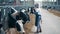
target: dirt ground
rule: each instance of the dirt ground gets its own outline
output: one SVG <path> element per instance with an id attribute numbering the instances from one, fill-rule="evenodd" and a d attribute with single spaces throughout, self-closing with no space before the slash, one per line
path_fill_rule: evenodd
<path id="1" fill-rule="evenodd" d="M 55 15 L 60 17 L 60 11 L 56 10 L 52 9 L 54 10 L 49 9 L 48 11 L 54 14 Z"/>
<path id="2" fill-rule="evenodd" d="M 24 28 L 26 32 L 26 34 L 30 34 L 31 33 L 32 34 L 31 28 L 32 30 L 32 28 L 35 24 L 35 15 L 33 14 L 28 15 L 30 16 L 30 22 L 25 24 L 24 27 Z"/>

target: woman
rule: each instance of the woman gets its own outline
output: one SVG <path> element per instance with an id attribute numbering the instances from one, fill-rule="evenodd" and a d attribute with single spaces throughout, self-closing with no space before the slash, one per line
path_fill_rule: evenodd
<path id="1" fill-rule="evenodd" d="M 33 10 L 32 9 L 33 14 L 37 15 L 36 16 L 35 20 L 36 18 L 35 22 L 35 26 L 37 27 L 37 32 L 41 32 L 41 25 L 39 24 L 42 22 L 41 17 L 41 15 L 39 9 L 35 7 L 36 8 L 32 8 Z M 40 22 L 40 21 L 41 21 L 41 22 Z"/>

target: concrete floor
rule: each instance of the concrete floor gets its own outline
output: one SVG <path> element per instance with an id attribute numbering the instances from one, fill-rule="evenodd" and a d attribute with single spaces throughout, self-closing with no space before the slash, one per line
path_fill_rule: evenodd
<path id="1" fill-rule="evenodd" d="M 42 33 L 38 33 L 41 34 L 60 34 L 60 17 L 56 16 L 53 14 L 44 9 L 41 8 L 39 9 L 42 16 L 42 21 L 43 21 L 41 25 L 42 29 Z"/>

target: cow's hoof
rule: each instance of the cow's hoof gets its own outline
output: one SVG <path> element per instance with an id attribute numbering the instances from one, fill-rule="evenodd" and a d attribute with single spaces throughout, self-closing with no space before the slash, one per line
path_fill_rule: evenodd
<path id="1" fill-rule="evenodd" d="M 25 32 L 24 32 L 20 34 L 25 34 Z"/>

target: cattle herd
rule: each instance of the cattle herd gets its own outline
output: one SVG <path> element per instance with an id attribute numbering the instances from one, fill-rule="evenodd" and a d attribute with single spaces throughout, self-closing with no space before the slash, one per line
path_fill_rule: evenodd
<path id="1" fill-rule="evenodd" d="M 7 18 L 5 18 L 5 22 L 6 24 L 5 25 L 6 25 L 6 28 L 4 29 L 4 27 L 3 27 L 4 25 L 3 24 L 0 24 L 0 34 L 32 34 L 32 33 L 38 33 L 38 32 L 41 32 L 41 27 L 39 21 L 41 21 L 41 15 L 38 14 L 38 12 L 37 13 L 34 7 L 30 7 L 28 9 L 24 9 L 24 8 L 23 9 L 20 9 L 20 11 L 18 11 L 15 8 L 11 7 L 11 13 L 8 13 L 8 15 L 6 16 Z M 39 17 L 40 17 L 40 18 Z M 40 20 L 39 20 L 40 19 Z M 40 27 L 40 28 L 39 28 Z"/>

